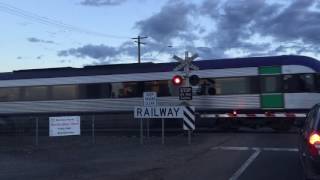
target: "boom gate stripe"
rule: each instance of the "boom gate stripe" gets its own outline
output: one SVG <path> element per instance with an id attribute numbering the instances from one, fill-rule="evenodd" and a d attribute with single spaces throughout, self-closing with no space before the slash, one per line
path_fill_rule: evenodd
<path id="1" fill-rule="evenodd" d="M 247 118 L 245 117 L 252 118 L 256 117 L 265 118 L 294 118 L 299 117 L 303 118 L 306 117 L 306 114 L 302 113 L 274 113 L 256 114 L 237 114 L 235 115 L 231 113 L 226 113 L 224 114 L 201 114 L 200 117 L 205 118 L 237 118 L 235 117 L 243 118 Z"/>

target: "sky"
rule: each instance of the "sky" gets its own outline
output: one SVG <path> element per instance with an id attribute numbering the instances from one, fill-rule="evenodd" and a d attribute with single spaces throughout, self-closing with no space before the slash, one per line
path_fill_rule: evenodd
<path id="1" fill-rule="evenodd" d="M 199 59 L 212 59 L 284 55 L 292 54 L 303 55 L 320 59 L 319 49 L 320 41 L 320 0 L 314 0 L 53 0 L 0 0 L 0 20 L 1 24 L 0 43 L 1 54 L 0 63 L 0 72 L 9 72 L 14 70 L 44 68 L 67 67 L 82 67 L 86 65 L 137 63 L 137 45 L 132 38 L 139 36 L 149 37 L 142 40 L 145 44 L 141 45 L 142 62 L 153 62 L 157 63 L 174 61 L 172 55 L 183 56 L 185 51 L 199 54 Z"/>

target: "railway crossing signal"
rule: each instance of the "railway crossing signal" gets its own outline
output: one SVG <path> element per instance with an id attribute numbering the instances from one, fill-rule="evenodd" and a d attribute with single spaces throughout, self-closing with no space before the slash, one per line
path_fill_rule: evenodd
<path id="1" fill-rule="evenodd" d="M 184 80 L 182 76 L 178 75 L 174 75 L 176 76 L 173 76 L 172 81 L 173 85 L 179 86 L 183 84 Z M 196 75 L 191 75 L 189 78 L 189 84 L 192 84 L 190 85 L 195 86 L 199 84 L 200 80 L 200 78 Z"/>
<path id="2" fill-rule="evenodd" d="M 198 85 L 200 80 L 199 76 L 195 75 L 191 75 L 189 79 L 190 84 L 193 86 L 194 86 Z"/>
<path id="3" fill-rule="evenodd" d="M 172 83 L 177 86 L 178 86 L 182 85 L 183 81 L 183 77 L 179 75 L 175 75 L 172 79 Z"/>
<path id="4" fill-rule="evenodd" d="M 179 90 L 179 96 L 180 100 L 184 100 L 184 104 L 186 104 L 186 110 L 190 113 L 186 113 L 186 118 L 183 119 L 183 129 L 188 131 L 188 143 L 191 144 L 191 131 L 195 129 L 195 115 L 194 111 L 195 111 L 193 107 L 191 109 L 188 100 L 192 100 L 192 87 L 189 85 L 198 84 L 199 80 L 199 77 L 195 75 L 192 75 L 191 81 L 189 81 L 191 71 L 194 70 L 199 70 L 199 67 L 196 66 L 192 64 L 192 61 L 198 57 L 198 54 L 195 54 L 190 57 L 189 58 L 188 52 L 185 52 L 185 58 L 183 59 L 175 55 L 172 57 L 180 63 L 176 68 L 173 69 L 176 71 L 183 69 L 184 73 L 185 81 L 185 87 L 181 87 Z"/>

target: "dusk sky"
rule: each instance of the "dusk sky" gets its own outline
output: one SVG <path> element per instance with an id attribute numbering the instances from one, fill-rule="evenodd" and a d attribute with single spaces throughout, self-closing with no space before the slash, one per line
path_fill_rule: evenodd
<path id="1" fill-rule="evenodd" d="M 181 57 L 186 50 L 200 55 L 200 59 L 209 59 L 282 55 L 291 54 L 304 55 L 320 59 L 319 51 L 320 37 L 320 5 L 319 0 L 201 0 L 85 0 L 0 0 L 0 21 L 2 22 L 0 38 L 1 60 L 0 72 L 7 72 L 12 70 L 42 68 L 64 67 L 68 66 L 77 67 L 94 64 L 132 63 L 137 62 L 137 47 L 132 38 L 138 35 L 149 37 L 143 40 L 146 44 L 142 46 L 142 62 L 167 62 L 172 61 L 173 53 Z"/>

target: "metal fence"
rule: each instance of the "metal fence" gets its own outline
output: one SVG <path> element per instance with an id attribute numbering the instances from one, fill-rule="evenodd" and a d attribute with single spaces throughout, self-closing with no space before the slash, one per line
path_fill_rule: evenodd
<path id="1" fill-rule="evenodd" d="M 80 122 L 80 129 L 81 134 L 77 136 L 67 136 L 49 137 L 49 116 L 34 116 L 4 117 L 0 118 L 0 150 L 12 150 L 16 149 L 49 147 L 53 148 L 59 146 L 60 143 L 72 145 L 103 143 L 104 142 L 98 142 L 100 136 L 114 136 L 139 137 L 141 134 L 140 129 L 140 121 L 137 119 L 133 119 L 133 114 L 117 114 L 109 115 L 103 114 L 97 114 L 93 115 L 81 115 Z M 161 131 L 162 124 L 161 120 L 153 119 L 145 119 L 143 122 L 143 136 L 148 137 L 152 135 L 155 136 L 161 136 Z M 181 120 L 166 120 L 166 132 L 171 133 L 182 133 L 183 131 L 181 127 Z M 139 144 L 139 138 L 135 139 Z"/>

